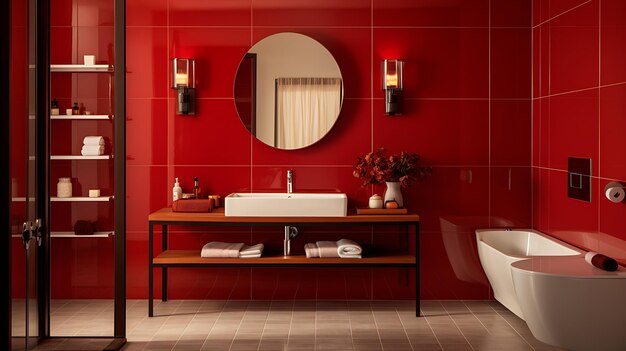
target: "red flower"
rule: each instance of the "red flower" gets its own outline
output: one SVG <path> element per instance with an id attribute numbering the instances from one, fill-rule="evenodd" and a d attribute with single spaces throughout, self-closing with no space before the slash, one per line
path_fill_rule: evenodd
<path id="1" fill-rule="evenodd" d="M 403 187 L 407 187 L 416 179 L 422 180 L 433 172 L 431 167 L 419 165 L 420 157 L 418 154 L 414 153 L 401 152 L 400 155 L 393 155 L 387 156 L 385 148 L 380 148 L 367 154 L 363 157 L 358 157 L 353 174 L 356 178 L 364 179 L 363 186 L 371 184 L 380 184 L 389 181 L 399 181 Z"/>

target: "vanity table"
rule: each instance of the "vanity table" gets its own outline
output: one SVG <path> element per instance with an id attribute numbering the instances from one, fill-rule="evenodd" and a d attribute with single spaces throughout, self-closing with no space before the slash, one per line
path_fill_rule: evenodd
<path id="1" fill-rule="evenodd" d="M 149 224 L 149 300 L 148 311 L 149 317 L 153 317 L 153 271 L 155 267 L 161 268 L 162 273 L 162 301 L 167 301 L 167 280 L 168 268 L 201 267 L 259 267 L 304 266 L 331 267 L 335 266 L 368 267 L 415 267 L 416 281 L 415 299 L 416 303 L 416 316 L 420 316 L 419 269 L 419 216 L 415 214 L 377 215 L 358 215 L 353 211 L 348 211 L 348 216 L 336 217 L 252 217 L 224 216 L 224 208 L 218 208 L 209 213 L 191 213 L 173 212 L 171 208 L 164 208 L 150 214 L 148 218 Z M 404 252 L 400 253 L 387 254 L 366 253 L 362 259 L 329 258 L 307 258 L 301 255 L 285 256 L 264 256 L 260 258 L 202 258 L 199 250 L 168 250 L 168 225 L 200 226 L 282 226 L 365 225 L 381 225 L 404 225 L 406 229 L 407 241 L 412 226 L 415 237 L 414 254 Z M 154 225 L 160 225 L 162 229 L 162 251 L 154 257 Z"/>

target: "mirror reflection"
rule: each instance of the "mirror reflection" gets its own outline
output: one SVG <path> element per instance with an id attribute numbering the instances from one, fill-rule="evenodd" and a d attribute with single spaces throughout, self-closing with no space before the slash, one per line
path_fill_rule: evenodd
<path id="1" fill-rule="evenodd" d="M 328 50 L 317 41 L 304 35 L 293 33 L 278 33 L 263 39 L 253 46 L 246 54 L 242 60 L 235 78 L 234 87 L 235 104 L 242 123 L 255 137 L 267 145 L 282 149 L 299 149 L 313 144 L 325 136 L 335 123 L 341 110 L 343 95 L 343 82 L 338 65 Z"/>

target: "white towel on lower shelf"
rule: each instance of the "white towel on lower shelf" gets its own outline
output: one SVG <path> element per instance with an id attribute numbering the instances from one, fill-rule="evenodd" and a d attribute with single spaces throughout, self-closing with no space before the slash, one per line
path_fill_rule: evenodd
<path id="1" fill-rule="evenodd" d="M 315 243 L 307 243 L 304 247 L 306 258 L 362 258 L 362 249 L 360 245 L 353 241 L 346 239 L 341 239 L 337 242 L 331 241 L 319 241 Z"/>
<path id="2" fill-rule="evenodd" d="M 337 243 L 337 250 L 339 257 L 344 258 L 361 258 L 362 249 L 360 245 L 353 241 L 348 239 L 340 239 Z"/>
<path id="3" fill-rule="evenodd" d="M 306 243 L 304 247 L 306 258 L 319 258 L 319 250 L 316 244 L 312 243 Z"/>
<path id="4" fill-rule="evenodd" d="M 235 243 L 213 242 L 209 242 L 203 246 L 201 253 L 201 258 L 238 258 L 241 248 L 245 245 L 242 243 Z"/>
<path id="5" fill-rule="evenodd" d="M 84 156 L 96 156 L 103 155 L 104 153 L 104 146 L 94 145 L 83 145 L 82 149 L 81 150 L 81 154 Z"/>
<path id="6" fill-rule="evenodd" d="M 265 246 L 261 243 L 251 246 L 244 245 L 240 251 L 239 252 L 239 258 L 260 258 L 262 254 L 264 247 Z"/>
<path id="7" fill-rule="evenodd" d="M 83 140 L 83 144 L 86 145 L 102 146 L 105 145 L 105 141 L 103 137 L 101 136 L 85 136 Z"/>
<path id="8" fill-rule="evenodd" d="M 261 243 L 255 245 L 251 246 L 244 245 L 239 252 L 240 256 L 261 255 L 265 246 Z"/>
<path id="9" fill-rule="evenodd" d="M 261 256 L 261 254 L 252 254 L 248 255 L 241 255 L 238 257 L 244 259 L 249 258 L 260 258 Z"/>
<path id="10" fill-rule="evenodd" d="M 338 255 L 337 246 L 337 242 L 333 241 L 318 241 L 317 240 L 316 245 L 318 247 L 319 253 L 319 257 L 322 258 L 336 258 L 341 257 Z"/>

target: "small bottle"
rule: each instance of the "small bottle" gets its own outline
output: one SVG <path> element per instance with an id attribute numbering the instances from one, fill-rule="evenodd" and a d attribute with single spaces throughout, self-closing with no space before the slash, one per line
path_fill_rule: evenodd
<path id="1" fill-rule="evenodd" d="M 59 112 L 58 103 L 56 99 L 57 98 L 54 98 L 51 103 L 51 110 L 50 114 L 53 115 L 59 115 Z"/>
<path id="2" fill-rule="evenodd" d="M 73 105 L 72 110 L 72 114 L 75 115 L 79 115 L 80 113 L 80 111 L 79 106 L 77 102 L 74 102 Z"/>
<path id="3" fill-rule="evenodd" d="M 195 199 L 199 199 L 200 197 L 200 193 L 199 182 L 198 177 L 194 177 L 194 197 Z"/>
<path id="4" fill-rule="evenodd" d="M 178 201 L 176 200 L 182 199 L 182 189 L 180 186 L 178 178 L 175 178 L 175 183 L 173 189 L 173 201 Z"/>

